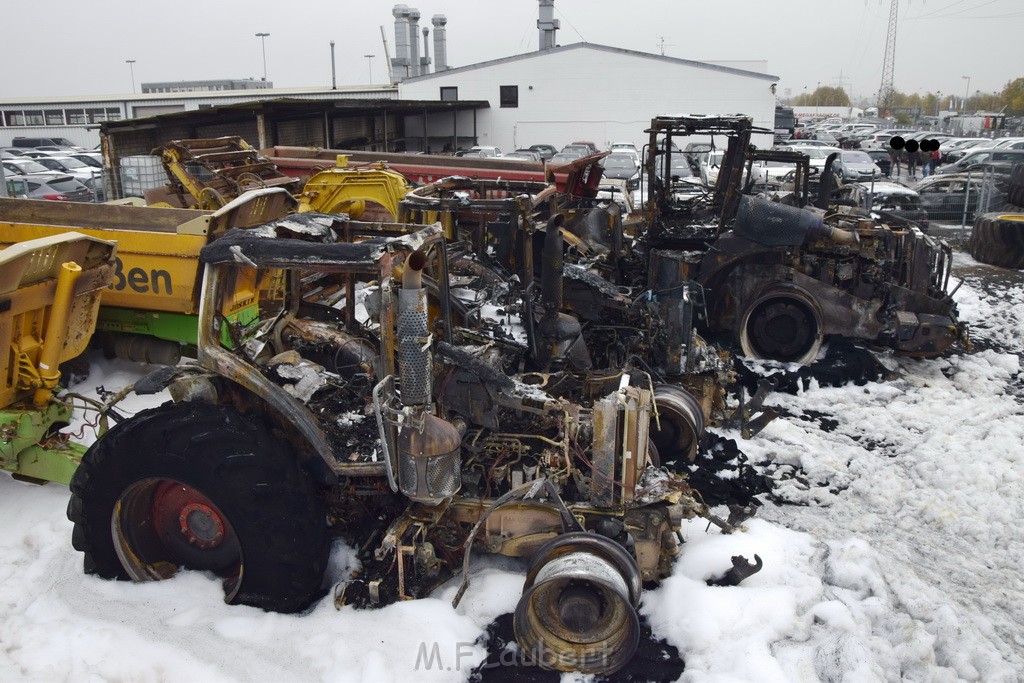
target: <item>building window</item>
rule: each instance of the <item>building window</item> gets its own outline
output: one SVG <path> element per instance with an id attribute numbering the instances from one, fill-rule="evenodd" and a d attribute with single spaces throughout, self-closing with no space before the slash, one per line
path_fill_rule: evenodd
<path id="1" fill-rule="evenodd" d="M 27 110 L 25 113 L 25 119 L 26 125 L 32 126 L 35 125 L 44 125 L 43 111 L 39 110 Z"/>
<path id="2" fill-rule="evenodd" d="M 440 101 L 458 101 L 458 88 L 449 86 L 447 87 L 440 87 Z"/>
<path id="3" fill-rule="evenodd" d="M 500 86 L 500 107 L 505 108 L 514 108 L 518 107 L 518 86 Z"/>
<path id="4" fill-rule="evenodd" d="M 68 125 L 82 125 L 87 123 L 84 110 L 80 109 L 66 109 L 67 121 Z"/>
<path id="5" fill-rule="evenodd" d="M 97 109 L 87 109 L 86 112 L 88 119 L 88 123 L 98 123 L 106 120 L 106 114 L 105 109 L 99 108 Z"/>
<path id="6" fill-rule="evenodd" d="M 48 125 L 64 125 L 64 119 L 63 110 L 46 110 L 44 113 L 47 126 Z"/>
<path id="7" fill-rule="evenodd" d="M 106 115 L 108 121 L 114 121 L 121 120 L 121 110 L 118 108 L 106 108 Z"/>
<path id="8" fill-rule="evenodd" d="M 8 111 L 6 114 L 7 126 L 22 126 L 26 125 L 23 111 Z"/>

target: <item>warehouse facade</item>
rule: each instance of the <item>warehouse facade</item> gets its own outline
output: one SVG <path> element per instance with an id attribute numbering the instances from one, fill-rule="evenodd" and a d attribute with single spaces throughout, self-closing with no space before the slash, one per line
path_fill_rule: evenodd
<path id="1" fill-rule="evenodd" d="M 753 118 L 755 127 L 773 128 L 777 77 L 754 69 L 663 56 L 589 43 L 575 43 L 409 78 L 399 85 L 401 98 L 419 100 L 481 100 L 490 102 L 490 107 L 477 113 L 478 145 L 494 145 L 505 151 L 540 143 L 562 146 L 577 140 L 588 140 L 605 149 L 611 142 L 630 141 L 639 147 L 647 140 L 643 132 L 654 116 L 685 114 L 743 114 Z M 444 121 L 434 121 L 438 128 L 427 130 L 425 137 L 439 145 L 451 137 Z M 770 135 L 754 140 L 758 146 L 770 146 Z M 407 125 L 407 134 L 414 138 L 419 133 Z M 743 66 L 764 66 L 763 62 L 746 62 Z"/>

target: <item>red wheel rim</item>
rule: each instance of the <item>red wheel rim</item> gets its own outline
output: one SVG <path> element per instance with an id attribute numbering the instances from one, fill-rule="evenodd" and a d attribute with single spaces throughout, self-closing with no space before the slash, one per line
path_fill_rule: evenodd
<path id="1" fill-rule="evenodd" d="M 112 529 L 117 553 L 130 577 L 135 580 L 154 580 L 170 578 L 181 568 L 210 571 L 224 578 L 228 600 L 237 592 L 244 566 L 239 542 L 228 517 L 217 504 L 197 488 L 178 480 L 161 478 L 149 478 L 134 483 L 124 491 L 115 506 L 112 521 Z"/>

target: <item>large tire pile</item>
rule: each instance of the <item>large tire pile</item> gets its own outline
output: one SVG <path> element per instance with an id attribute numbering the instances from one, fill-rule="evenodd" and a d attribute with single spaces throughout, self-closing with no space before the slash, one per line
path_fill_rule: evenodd
<path id="1" fill-rule="evenodd" d="M 1024 268 L 1024 212 L 997 212 L 980 215 L 976 218 L 970 239 L 967 244 L 968 251 L 974 259 L 980 262 L 1007 268 L 1020 269 Z M 1011 172 L 1007 198 L 1014 207 L 1024 208 L 1024 163 L 1017 163 Z"/>
<path id="2" fill-rule="evenodd" d="M 1019 269 L 1024 268 L 1024 213 L 989 213 L 981 215 L 976 218 L 971 236 L 967 244 L 968 251 L 974 259 L 980 262 L 1007 268 Z"/>

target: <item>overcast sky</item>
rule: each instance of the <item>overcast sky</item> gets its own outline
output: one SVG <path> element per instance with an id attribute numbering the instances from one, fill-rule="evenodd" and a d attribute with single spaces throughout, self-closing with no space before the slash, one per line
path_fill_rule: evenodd
<path id="1" fill-rule="evenodd" d="M 393 3 L 376 0 L 244 0 L 176 0 L 170 3 L 118 0 L 37 3 L 4 1 L 0 51 L 7 56 L 0 71 L 0 97 L 128 94 L 132 90 L 128 59 L 134 59 L 134 82 L 263 77 L 260 32 L 266 32 L 267 77 L 278 87 L 330 85 L 330 40 L 335 41 L 339 85 L 360 85 L 387 81 L 380 26 L 384 25 L 389 49 L 394 56 Z M 583 41 L 653 53 L 660 53 L 662 40 L 665 55 L 696 60 L 768 60 L 768 72 L 780 77 L 779 96 L 813 90 L 818 85 L 842 85 L 854 96 L 871 96 L 879 87 L 891 0 L 555 0 L 555 17 L 562 22 L 557 41 L 563 45 Z M 1001 90 L 1007 81 L 1024 75 L 1020 44 L 1024 31 L 1024 2 L 1016 0 L 901 0 L 896 47 L 895 88 L 907 92 L 937 91 L 962 97 L 970 75 L 970 93 Z M 421 11 L 421 28 L 438 12 L 447 16 L 449 64 L 459 66 L 537 49 L 537 0 L 408 0 L 404 3 Z"/>

